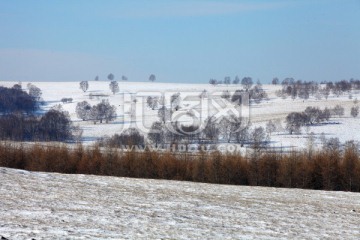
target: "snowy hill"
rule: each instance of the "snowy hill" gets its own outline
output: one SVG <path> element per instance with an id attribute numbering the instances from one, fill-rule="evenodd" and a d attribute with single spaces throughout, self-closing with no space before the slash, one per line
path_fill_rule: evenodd
<path id="1" fill-rule="evenodd" d="M 359 223 L 360 217 L 360 193 L 318 191 L 219 185 L 159 180 L 150 180 L 79 175 L 69 175 L 50 173 L 38 173 L 4 168 L 0 168 L 1 196 L 0 212 L 1 216 L 0 227 L 0 235 L 9 239 L 133 239 L 162 239 L 166 238 L 187 239 L 232 239 L 236 238 L 257 239 L 325 239 L 360 239 Z"/>
<path id="2" fill-rule="evenodd" d="M 61 104 L 65 110 L 69 112 L 72 120 L 84 130 L 83 135 L 83 141 L 85 144 L 94 142 L 98 138 L 107 135 L 111 136 L 115 133 L 120 133 L 126 126 L 124 125 L 136 124 L 149 126 L 158 119 L 157 110 L 152 110 L 142 106 L 140 102 L 136 103 L 136 109 L 144 109 L 147 111 L 142 112 L 143 118 L 137 115 L 136 122 L 131 122 L 130 111 L 130 100 L 125 99 L 124 95 L 129 95 L 153 93 L 164 92 L 170 93 L 183 92 L 201 92 L 206 89 L 209 92 L 219 92 L 226 90 L 233 92 L 238 89 L 242 89 L 242 85 L 229 85 L 213 86 L 209 84 L 193 84 L 138 82 L 119 82 L 120 93 L 112 94 L 109 88 L 109 82 L 103 81 L 89 81 L 89 91 L 83 92 L 79 87 L 79 82 L 37 82 L 33 83 L 41 89 L 43 93 L 42 96 L 46 104 L 43 108 L 46 110 L 57 104 Z M 323 135 L 328 138 L 333 137 L 338 137 L 342 143 L 349 140 L 355 140 L 360 141 L 360 135 L 356 133 L 360 132 L 360 124 L 359 117 L 355 118 L 350 116 L 350 109 L 354 104 L 354 99 L 360 99 L 360 93 L 356 91 L 352 91 L 350 100 L 348 93 L 336 98 L 332 93 L 326 101 L 323 97 L 320 101 L 311 96 L 308 100 L 298 99 L 292 100 L 289 96 L 286 100 L 276 96 L 275 91 L 281 89 L 281 86 L 267 85 L 262 85 L 269 97 L 269 100 L 264 101 L 259 104 L 252 104 L 250 110 L 250 119 L 252 126 L 265 126 L 267 121 L 280 119 L 284 128 L 286 115 L 294 111 L 300 112 L 305 110 L 308 106 L 324 108 L 327 107 L 331 108 L 339 104 L 345 108 L 345 115 L 341 117 L 335 117 L 330 120 L 330 124 L 314 125 L 302 130 L 302 135 L 291 135 L 284 131 L 273 133 L 271 137 L 271 146 L 276 147 L 299 148 L 307 146 L 308 133 L 313 133 L 317 139 L 314 144 L 320 144 L 320 136 Z M 94 125 L 91 121 L 82 121 L 78 119 L 75 112 L 76 104 L 85 100 L 92 104 L 96 104 L 102 99 L 108 99 L 111 104 L 117 106 L 117 119 L 109 124 L 98 124 Z M 63 98 L 73 98 L 73 102 L 63 104 L 60 100 Z M 16 82 L 1 82 L 0 85 L 11 87 Z M 27 83 L 23 81 L 22 86 L 26 88 Z M 101 95 L 93 97 L 90 99 L 90 95 Z"/>

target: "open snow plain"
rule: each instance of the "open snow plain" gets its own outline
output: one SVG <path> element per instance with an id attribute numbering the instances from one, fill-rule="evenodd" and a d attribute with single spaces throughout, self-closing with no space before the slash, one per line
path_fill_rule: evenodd
<path id="1" fill-rule="evenodd" d="M 9 239 L 360 239 L 360 193 L 334 192 L 303 190 L 220 185 L 160 180 L 151 180 L 81 175 L 72 175 L 32 172 L 4 168 L 0 168 L 1 195 L 0 200 L 0 235 Z"/>

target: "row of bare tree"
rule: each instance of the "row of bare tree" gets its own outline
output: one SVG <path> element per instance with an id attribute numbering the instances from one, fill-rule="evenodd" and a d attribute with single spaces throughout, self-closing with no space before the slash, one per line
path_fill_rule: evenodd
<path id="1" fill-rule="evenodd" d="M 315 96 L 318 99 L 324 98 L 327 99 L 331 93 L 338 97 L 345 93 L 351 93 L 351 90 L 360 90 L 360 80 L 351 79 L 350 81 L 344 80 L 339 81 L 335 82 L 325 82 L 321 84 L 313 81 L 308 82 L 299 80 L 296 81 L 292 78 L 286 78 L 281 82 L 282 88 L 276 92 L 277 96 L 282 98 L 291 97 L 292 99 L 299 98 L 306 100 L 311 96 Z M 279 84 L 279 80 L 275 78 L 272 83 L 276 85 Z"/>
<path id="2" fill-rule="evenodd" d="M 336 107 L 330 109 L 325 107 L 324 111 L 317 107 L 308 107 L 302 112 L 292 112 L 287 115 L 286 120 L 286 128 L 290 134 L 297 133 L 297 134 L 301 132 L 301 127 L 308 126 L 321 123 L 327 121 L 332 117 L 336 116 L 339 117 L 343 116 L 345 111 L 344 107 L 338 105 L 334 106 Z M 354 105 L 351 109 L 350 113 L 353 117 L 357 117 L 359 113 L 359 107 Z"/>
<path id="3" fill-rule="evenodd" d="M 78 173 L 127 177 L 180 180 L 228 184 L 276 187 L 301 188 L 329 190 L 360 191 L 360 154 L 357 146 L 349 141 L 342 150 L 336 147 L 315 152 L 310 151 L 294 152 L 286 154 L 272 153 L 255 154 L 243 156 L 239 155 L 202 152 L 196 155 L 186 153 L 180 154 L 169 152 L 162 153 L 155 151 L 138 152 L 134 151 L 121 152 L 110 148 L 103 150 L 97 146 L 90 148 L 79 145 L 73 149 L 65 145 L 49 145 L 45 146 L 35 145 L 25 147 L 21 145 L 14 145 L 0 142 L 0 166 L 5 167 L 17 168 L 35 171 L 43 171 L 76 174 Z"/>

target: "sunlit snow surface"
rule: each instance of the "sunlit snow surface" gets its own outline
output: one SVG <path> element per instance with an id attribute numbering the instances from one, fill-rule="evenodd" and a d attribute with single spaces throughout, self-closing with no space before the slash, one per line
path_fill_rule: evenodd
<path id="1" fill-rule="evenodd" d="M 360 239 L 360 193 L 318 191 L 204 184 L 198 183 L 158 180 L 153 180 L 77 175 L 69 175 L 49 173 L 38 173 L 4 168 L 0 168 L 0 235 L 10 239 L 170 239 L 231 239 L 235 238 L 256 239 L 318 239 Z"/>

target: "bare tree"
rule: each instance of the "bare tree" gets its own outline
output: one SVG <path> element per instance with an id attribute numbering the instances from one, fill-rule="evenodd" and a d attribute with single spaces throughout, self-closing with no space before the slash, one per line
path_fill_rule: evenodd
<path id="1" fill-rule="evenodd" d="M 18 83 L 13 85 L 12 89 L 17 89 L 15 90 L 21 91 L 22 89 L 22 83 L 20 82 Z"/>
<path id="2" fill-rule="evenodd" d="M 113 81 L 115 77 L 114 74 L 111 73 L 107 76 L 108 80 Z"/>
<path id="3" fill-rule="evenodd" d="M 222 139 L 229 143 L 231 143 L 230 142 L 232 138 L 233 130 L 230 120 L 227 118 L 222 118 L 220 122 L 219 123 L 220 134 L 222 137 Z"/>
<path id="4" fill-rule="evenodd" d="M 170 120 L 171 115 L 170 110 L 165 107 L 167 106 L 162 106 L 158 111 L 158 115 L 160 119 L 161 122 L 165 123 Z"/>
<path id="5" fill-rule="evenodd" d="M 180 93 L 176 93 L 172 95 L 171 98 L 170 102 L 171 106 L 171 110 L 179 111 L 178 110 L 180 109 L 180 105 L 181 101 Z"/>
<path id="6" fill-rule="evenodd" d="M 119 86 L 117 82 L 118 81 L 111 81 L 109 85 L 109 87 L 112 93 L 114 94 L 118 92 L 119 92 Z"/>
<path id="7" fill-rule="evenodd" d="M 152 109 L 153 110 L 157 108 L 159 104 L 159 97 L 153 96 L 155 97 L 151 96 L 148 96 L 147 99 L 147 103 L 148 107 Z"/>
<path id="8" fill-rule="evenodd" d="M 107 123 L 110 121 L 113 121 L 116 117 L 117 116 L 116 111 L 116 107 L 110 104 L 108 100 L 102 100 L 100 103 L 92 107 L 91 112 L 91 116 L 94 121 L 95 124 L 97 122 L 95 121 L 100 121 L 101 124 L 105 119 L 106 124 Z"/>
<path id="9" fill-rule="evenodd" d="M 221 99 L 222 98 L 229 100 L 230 100 L 231 95 L 230 94 L 229 90 L 224 90 L 221 95 Z"/>
<path id="10" fill-rule="evenodd" d="M 156 76 L 153 74 L 152 73 L 149 77 L 149 81 L 154 82 L 156 80 Z"/>
<path id="11" fill-rule="evenodd" d="M 224 79 L 224 84 L 229 85 L 231 82 L 231 78 L 228 76 L 227 75 Z"/>
<path id="12" fill-rule="evenodd" d="M 274 85 L 278 85 L 279 84 L 279 80 L 276 76 L 274 79 L 273 77 L 272 84 Z"/>
<path id="13" fill-rule="evenodd" d="M 217 143 L 219 137 L 220 131 L 219 127 L 214 118 L 210 117 L 205 121 L 205 127 L 203 131 L 204 134 L 207 139 L 210 140 L 211 143 Z"/>
<path id="14" fill-rule="evenodd" d="M 359 106 L 353 106 L 351 109 L 351 116 L 355 117 L 354 118 L 358 116 L 359 112 Z"/>
<path id="15" fill-rule="evenodd" d="M 306 86 L 302 86 L 297 88 L 299 88 L 299 89 L 297 94 L 299 98 L 306 100 L 309 99 L 310 93 L 310 89 Z"/>
<path id="16" fill-rule="evenodd" d="M 237 76 L 236 75 L 233 81 L 233 84 L 239 84 L 240 82 L 240 78 Z"/>
<path id="17" fill-rule="evenodd" d="M 331 111 L 327 108 L 325 108 L 321 113 L 321 117 L 319 117 L 323 120 L 321 121 L 329 121 L 329 120 L 331 116 Z"/>
<path id="18" fill-rule="evenodd" d="M 323 115 L 321 110 L 319 108 L 315 107 L 307 107 L 304 112 L 305 113 L 307 117 L 306 119 L 308 123 L 312 124 L 321 122 L 323 119 L 322 120 Z"/>
<path id="19" fill-rule="evenodd" d="M 32 84 L 28 84 L 27 86 L 29 91 L 29 95 L 35 99 L 37 101 L 39 101 L 41 97 L 42 93 L 41 89 Z"/>
<path id="20" fill-rule="evenodd" d="M 235 140 L 236 142 L 241 144 L 241 146 L 244 146 L 245 142 L 248 141 L 249 137 L 249 125 L 242 121 L 244 121 L 245 120 L 240 117 L 231 116 L 231 138 Z"/>
<path id="21" fill-rule="evenodd" d="M 253 148 L 258 150 L 258 149 L 266 147 L 267 143 L 268 145 L 268 140 L 266 137 L 265 129 L 262 127 L 257 127 L 252 131 L 251 136 L 252 146 Z"/>
<path id="22" fill-rule="evenodd" d="M 157 121 L 153 123 L 147 136 L 150 141 L 157 147 L 159 146 L 157 145 L 161 145 L 165 143 L 165 134 L 164 129 L 165 127 L 163 123 L 158 121 Z"/>
<path id="23" fill-rule="evenodd" d="M 331 138 L 327 140 L 327 138 L 323 143 L 323 148 L 330 152 L 339 151 L 340 149 L 340 143 L 339 138 Z"/>
<path id="24" fill-rule="evenodd" d="M 267 93 L 265 91 L 262 87 L 261 83 L 258 82 L 256 86 L 252 89 L 249 91 L 250 95 L 250 98 L 254 100 L 255 103 L 260 103 L 263 99 L 267 99 L 268 97 Z"/>
<path id="25" fill-rule="evenodd" d="M 215 79 L 211 79 L 209 80 L 209 84 L 210 84 L 214 86 L 216 86 L 218 83 L 219 82 Z"/>
<path id="26" fill-rule="evenodd" d="M 244 94 L 244 90 L 235 90 L 234 94 L 232 95 L 231 100 L 233 102 L 237 102 L 237 103 L 239 106 L 242 102 L 242 95 Z"/>
<path id="27" fill-rule="evenodd" d="M 326 87 L 320 89 L 320 93 L 323 95 L 326 100 L 327 100 L 330 94 L 330 90 L 331 90 L 328 86 L 324 86 Z"/>
<path id="28" fill-rule="evenodd" d="M 182 140 L 183 136 L 181 133 L 180 125 L 178 121 L 172 122 L 171 123 L 170 121 L 165 123 L 165 136 L 166 142 L 170 144 L 170 146 L 177 145 Z"/>
<path id="29" fill-rule="evenodd" d="M 304 126 L 307 121 L 307 115 L 303 113 L 293 112 L 289 114 L 288 114 L 286 118 L 286 128 L 289 132 L 291 134 L 296 133 L 300 133 L 300 130 L 302 126 Z"/>
<path id="30" fill-rule="evenodd" d="M 202 99 L 208 96 L 208 94 L 207 90 L 204 89 L 201 93 L 199 97 Z"/>
<path id="31" fill-rule="evenodd" d="M 293 100 L 296 99 L 297 95 L 298 95 L 298 91 L 295 85 L 294 84 L 291 88 L 290 93 L 291 97 Z"/>
<path id="32" fill-rule="evenodd" d="M 276 128 L 275 132 L 276 130 L 276 132 L 280 132 L 284 131 L 284 129 L 282 125 L 282 121 L 279 119 L 277 119 L 273 121 L 274 124 Z"/>
<path id="33" fill-rule="evenodd" d="M 252 87 L 253 83 L 253 81 L 251 77 L 244 77 L 241 82 L 241 83 L 246 91 L 247 91 Z"/>
<path id="34" fill-rule="evenodd" d="M 117 134 L 114 135 L 110 138 L 105 141 L 105 144 L 110 147 L 121 147 L 126 146 L 132 148 L 133 146 L 138 147 L 145 147 L 145 139 L 144 137 L 137 129 L 133 128 L 128 128 L 120 134 L 121 135 Z"/>
<path id="35" fill-rule="evenodd" d="M 84 92 L 86 92 L 88 90 L 89 86 L 88 81 L 81 81 L 80 84 L 80 89 Z"/>
<path id="36" fill-rule="evenodd" d="M 124 75 L 123 74 L 121 78 L 122 80 L 123 81 L 127 81 L 129 79 Z"/>
<path id="37" fill-rule="evenodd" d="M 39 139 L 47 141 L 64 141 L 72 138 L 72 123 L 68 112 L 64 111 L 60 108 L 58 109 L 50 109 L 40 120 L 38 130 L 39 131 L 38 136 Z"/>
<path id="38" fill-rule="evenodd" d="M 91 110 L 92 108 L 90 104 L 86 101 L 81 101 L 83 102 L 79 102 L 76 106 L 76 111 L 77 117 L 83 120 L 84 121 L 91 119 Z"/>
<path id="39" fill-rule="evenodd" d="M 338 116 L 339 117 L 344 115 L 344 107 L 340 106 L 341 105 L 336 105 L 332 110 L 333 114 Z"/>
<path id="40" fill-rule="evenodd" d="M 266 132 L 271 136 L 272 133 L 276 131 L 276 127 L 275 123 L 271 120 L 269 120 L 266 125 Z"/>
<path id="41" fill-rule="evenodd" d="M 100 116 L 98 107 L 95 105 L 91 107 L 90 114 L 90 118 L 93 122 L 94 124 L 98 123 L 96 122 L 101 120 L 102 122 L 101 117 L 102 116 Z"/>
<path id="42" fill-rule="evenodd" d="M 293 85 L 295 81 L 294 78 L 290 77 L 288 77 L 284 79 L 281 84 L 284 86 L 287 85 Z"/>

